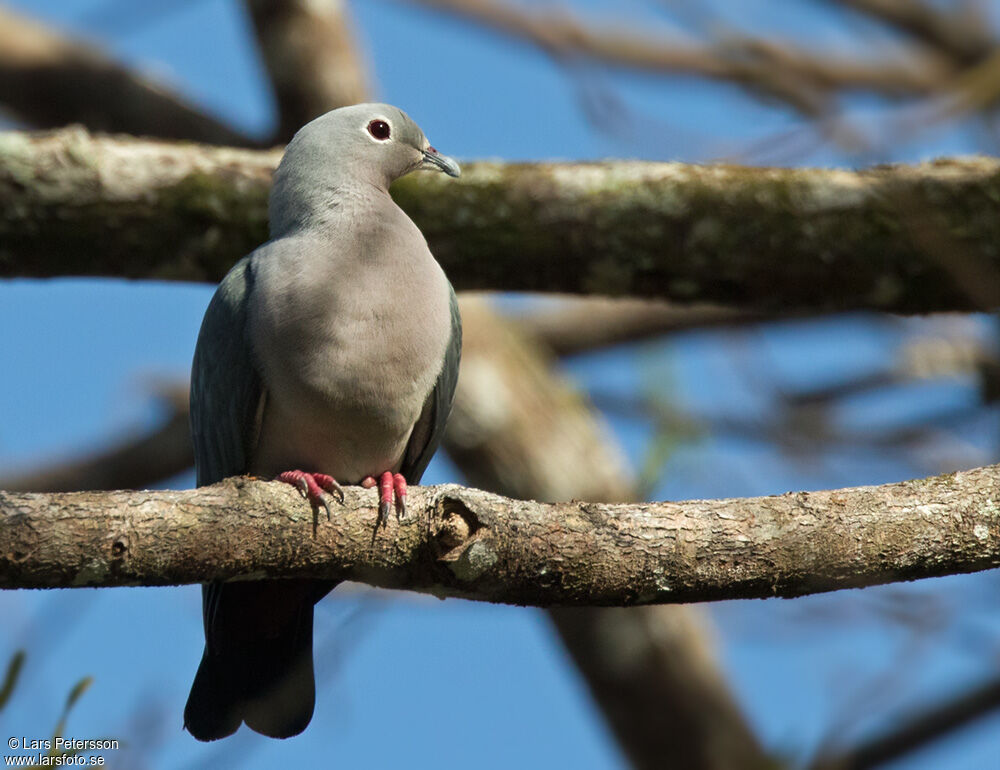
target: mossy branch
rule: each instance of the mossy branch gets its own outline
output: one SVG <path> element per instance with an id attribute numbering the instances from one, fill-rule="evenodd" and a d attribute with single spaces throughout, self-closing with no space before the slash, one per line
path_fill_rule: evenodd
<path id="1" fill-rule="evenodd" d="M 866 170 L 774 169 L 658 163 L 530 164 L 470 163 L 461 181 L 417 173 L 394 185 L 393 194 L 418 223 L 457 288 L 631 295 L 717 303 L 764 312 L 819 312 L 860 309 L 918 313 L 1000 306 L 1000 160 L 977 158 Z M 267 239 L 266 198 L 279 151 L 258 152 L 90 135 L 80 128 L 39 134 L 0 133 L 0 277 L 86 275 L 216 281 L 239 258 Z"/>

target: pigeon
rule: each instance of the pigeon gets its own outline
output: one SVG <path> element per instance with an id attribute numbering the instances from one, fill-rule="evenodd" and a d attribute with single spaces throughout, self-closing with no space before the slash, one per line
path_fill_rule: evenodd
<path id="1" fill-rule="evenodd" d="M 455 293 L 418 228 L 388 195 L 389 184 L 411 171 L 428 168 L 458 178 L 460 165 L 431 146 L 422 131 L 401 109 L 385 104 L 360 104 L 333 110 L 302 127 L 290 142 L 276 171 L 269 201 L 270 240 L 237 263 L 224 278 L 208 307 L 198 337 L 191 377 L 191 422 L 199 487 L 242 473 L 295 484 L 313 505 L 314 515 L 342 493 L 343 483 L 378 488 L 380 522 L 392 511 L 404 518 L 407 484 L 417 484 L 441 440 L 454 397 L 461 351 L 461 324 Z M 314 604 L 334 588 L 335 582 L 304 579 L 218 581 L 203 586 L 204 651 L 184 712 L 184 727 L 199 741 L 217 740 L 233 734 L 243 722 L 262 735 L 283 739 L 301 733 L 312 719 L 315 701 L 312 645 Z"/>

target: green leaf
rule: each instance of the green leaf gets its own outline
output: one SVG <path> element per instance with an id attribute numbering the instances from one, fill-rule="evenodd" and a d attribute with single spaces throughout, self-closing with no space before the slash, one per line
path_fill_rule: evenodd
<path id="1" fill-rule="evenodd" d="M 65 725 L 71 710 L 79 699 L 93 683 L 94 679 L 90 676 L 85 676 L 74 685 L 67 697 L 62 714 L 53 732 L 53 737 L 61 737 L 65 728 Z"/>
<path id="2" fill-rule="evenodd" d="M 5 707 L 11 696 L 16 686 L 25 661 L 26 655 L 25 650 L 18 650 L 12 657 L 8 664 L 2 685 L 0 685 L 0 712 Z"/>

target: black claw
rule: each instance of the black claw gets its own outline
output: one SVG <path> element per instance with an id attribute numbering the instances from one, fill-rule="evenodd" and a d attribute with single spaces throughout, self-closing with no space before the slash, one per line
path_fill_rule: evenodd
<path id="1" fill-rule="evenodd" d="M 329 483 L 324 483 L 322 486 L 324 491 L 334 496 L 342 505 L 345 501 L 345 494 L 343 489 L 337 481 L 331 477 L 329 477 Z"/>
<path id="2" fill-rule="evenodd" d="M 395 505 L 397 521 L 402 521 L 408 517 L 408 511 L 404 497 L 397 497 L 396 500 Z"/>
<path id="3" fill-rule="evenodd" d="M 320 503 L 326 511 L 328 522 L 332 521 L 331 516 L 331 511 L 330 507 L 329 502 L 326 495 L 322 495 L 318 498 Z"/>
<path id="4" fill-rule="evenodd" d="M 387 524 L 390 511 L 390 503 L 385 501 L 381 501 L 379 507 L 378 523 Z"/>
<path id="5" fill-rule="evenodd" d="M 308 485 L 304 478 L 300 478 L 296 480 L 295 485 L 300 491 L 304 499 L 309 499 L 309 492 Z"/>

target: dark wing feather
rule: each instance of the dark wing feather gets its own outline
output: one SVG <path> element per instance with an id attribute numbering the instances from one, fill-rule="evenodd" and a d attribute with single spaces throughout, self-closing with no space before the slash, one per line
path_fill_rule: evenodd
<path id="1" fill-rule="evenodd" d="M 254 279 L 251 258 L 247 257 L 237 263 L 220 284 L 206 312 L 199 335 L 193 362 L 191 384 L 191 427 L 194 445 L 198 486 L 204 486 L 246 472 L 259 430 L 258 413 L 262 396 L 261 379 L 251 359 L 251 349 L 247 334 L 247 299 L 252 291 Z"/>
<path id="2" fill-rule="evenodd" d="M 278 738 L 300 733 L 310 721 L 314 705 L 312 638 L 313 604 L 334 585 L 327 581 L 282 580 L 250 582 L 212 583 L 202 587 L 206 646 L 184 713 L 185 726 L 198 740 L 215 740 L 234 733 L 244 720 L 255 731 Z M 264 395 L 261 379 L 253 363 L 247 329 L 247 306 L 254 282 L 252 257 L 245 258 L 227 274 L 208 307 L 199 336 L 193 363 L 191 389 L 191 422 L 199 487 L 248 470 L 259 435 L 261 407 Z"/>
<path id="3" fill-rule="evenodd" d="M 446 350 L 442 368 L 434 387 L 411 434 L 401 467 L 401 473 L 409 484 L 418 484 L 431 458 L 441 444 L 447 420 L 452 408 L 459 374 L 462 340 L 462 325 L 456 295 L 449 282 L 450 297 L 451 335 Z"/>

